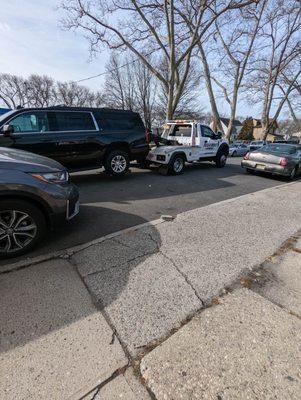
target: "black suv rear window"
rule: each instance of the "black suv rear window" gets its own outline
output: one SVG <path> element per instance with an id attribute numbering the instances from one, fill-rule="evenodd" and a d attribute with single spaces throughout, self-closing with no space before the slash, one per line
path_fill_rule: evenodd
<path id="1" fill-rule="evenodd" d="M 86 112 L 67 112 L 61 111 L 63 112 L 55 112 L 57 129 L 59 131 L 88 131 L 96 129 L 93 119 L 90 113 Z"/>
<path id="2" fill-rule="evenodd" d="M 144 126 L 142 121 L 139 115 L 134 113 L 125 114 L 121 113 L 94 113 L 94 115 L 100 128 L 111 131 L 117 130 L 119 131 L 142 130 L 144 130 Z"/>

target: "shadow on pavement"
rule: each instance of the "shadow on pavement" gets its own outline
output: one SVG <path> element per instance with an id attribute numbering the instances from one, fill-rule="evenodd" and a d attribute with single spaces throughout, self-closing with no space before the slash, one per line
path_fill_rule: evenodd
<path id="1" fill-rule="evenodd" d="M 0 291 L 1 295 L 0 314 L 0 353 L 8 352 L 17 347 L 23 346 L 27 343 L 34 342 L 39 338 L 59 330 L 78 321 L 83 320 L 96 312 L 90 297 L 73 264 L 63 259 L 55 259 L 18 270 L 0 274 Z M 134 268 L 141 262 L 140 258 L 130 263 L 130 268 L 121 268 L 119 275 L 113 267 L 124 259 L 130 260 L 143 251 L 143 261 L 149 257 L 146 249 L 150 247 L 156 252 L 157 247 L 161 242 L 159 233 L 155 227 L 150 228 L 152 240 L 149 235 L 140 238 L 139 248 L 132 247 L 115 242 L 111 244 L 107 241 L 95 246 L 95 255 L 91 254 L 93 247 L 88 249 L 89 255 L 84 251 L 84 257 L 80 265 L 85 268 L 91 263 L 97 264 L 100 269 L 102 264 L 107 273 L 103 276 L 104 291 L 103 295 L 105 306 L 116 299 L 126 286 L 130 272 Z M 146 221 L 141 218 L 136 218 L 136 224 L 141 224 Z M 88 230 L 93 221 L 89 221 L 86 233 L 88 238 Z M 67 337 L 66 345 L 73 338 Z M 108 213 L 107 218 L 112 217 L 113 213 Z M 114 272 L 110 275 L 111 268 Z M 31 356 L 27 354 L 26 358 Z"/>
<path id="2" fill-rule="evenodd" d="M 234 186 L 234 184 L 226 181 L 224 179 L 244 172 L 239 165 L 230 165 L 225 168 L 219 169 L 212 163 L 204 163 L 195 165 L 188 165 L 185 171 L 182 175 L 174 176 L 163 176 L 159 174 L 157 169 L 147 170 L 134 170 L 122 178 L 113 178 L 102 172 L 79 174 L 72 175 L 72 181 L 80 188 L 81 196 L 81 202 L 85 203 L 106 202 L 110 202 L 125 204 L 130 201 L 155 199 L 184 194 L 191 194 Z"/>

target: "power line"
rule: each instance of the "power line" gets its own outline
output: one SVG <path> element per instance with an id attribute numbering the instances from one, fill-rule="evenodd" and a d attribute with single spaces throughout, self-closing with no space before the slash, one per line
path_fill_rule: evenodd
<path id="1" fill-rule="evenodd" d="M 111 72 L 116 71 L 129 65 L 133 64 L 138 61 L 140 61 L 140 59 L 138 58 L 134 60 L 126 63 L 109 71 L 102 72 L 102 73 L 78 80 L 77 80 L 73 82 L 78 83 L 93 79 L 97 78 L 104 75 L 108 74 Z M 145 54 L 144 57 L 146 57 L 152 54 L 153 54 L 153 50 L 152 52 Z"/>

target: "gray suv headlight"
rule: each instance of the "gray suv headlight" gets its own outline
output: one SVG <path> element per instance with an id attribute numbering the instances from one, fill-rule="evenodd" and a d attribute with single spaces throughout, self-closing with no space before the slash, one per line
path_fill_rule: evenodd
<path id="1" fill-rule="evenodd" d="M 64 183 L 68 182 L 69 178 L 69 173 L 66 171 L 58 171 L 60 172 L 41 173 L 37 173 L 31 174 L 33 177 L 39 180 L 50 183 Z"/>

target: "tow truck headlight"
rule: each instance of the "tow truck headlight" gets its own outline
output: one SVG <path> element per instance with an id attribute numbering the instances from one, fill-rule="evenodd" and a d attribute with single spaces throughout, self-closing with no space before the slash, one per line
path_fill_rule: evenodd
<path id="1" fill-rule="evenodd" d="M 157 155 L 157 161 L 165 161 L 166 160 L 166 156 L 164 155 Z"/>

